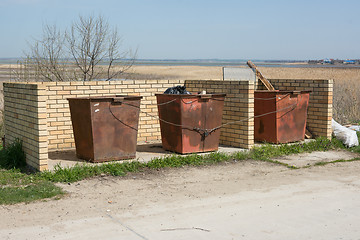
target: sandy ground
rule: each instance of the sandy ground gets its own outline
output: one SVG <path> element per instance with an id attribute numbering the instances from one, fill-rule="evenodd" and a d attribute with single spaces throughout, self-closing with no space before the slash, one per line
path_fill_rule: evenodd
<path id="1" fill-rule="evenodd" d="M 134 65 L 129 71 L 129 73 L 134 74 L 136 79 L 171 79 L 210 80 L 208 79 L 215 80 L 222 79 L 222 67 L 212 66 L 162 66 L 140 65 Z M 287 79 L 295 78 L 302 79 L 323 79 L 346 80 L 360 80 L 360 67 L 354 68 L 330 68 L 318 67 L 314 68 L 272 67 L 258 67 L 265 77 L 270 78 L 278 78 Z M 0 64 L 0 82 L 7 81 L 12 77 L 13 79 L 16 65 L 12 65 Z"/>
<path id="2" fill-rule="evenodd" d="M 7 206 L 0 206 L 0 239 L 218 239 L 360 239 L 360 161 L 331 164 L 325 166 L 305 168 L 294 170 L 270 163 L 251 161 L 245 161 L 206 167 L 171 169 L 129 175 L 123 178 L 109 177 L 101 177 L 70 184 L 59 184 L 69 193 L 60 200 L 51 200 Z M 343 159 L 358 156 L 341 151 L 326 155 L 322 153 L 302 154 L 280 159 L 282 161 L 294 161 L 307 158 L 310 165 L 317 161 L 331 156 Z"/>
<path id="3" fill-rule="evenodd" d="M 278 79 L 333 79 L 336 81 L 360 80 L 360 68 L 304 68 L 282 67 L 259 67 L 259 69 L 265 77 L 269 78 Z M 134 66 L 132 71 L 143 76 L 152 76 L 153 79 L 156 76 L 161 79 L 167 78 L 172 79 L 187 79 L 194 80 L 201 79 L 205 80 L 208 79 L 215 80 L 222 79 L 222 67 L 206 66 Z"/>

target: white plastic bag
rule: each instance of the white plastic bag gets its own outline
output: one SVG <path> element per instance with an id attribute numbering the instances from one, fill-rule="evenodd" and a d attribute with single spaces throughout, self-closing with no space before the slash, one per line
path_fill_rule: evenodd
<path id="1" fill-rule="evenodd" d="M 352 130 L 359 131 L 360 131 L 360 126 L 358 125 L 354 125 L 347 127 Z"/>
<path id="2" fill-rule="evenodd" d="M 341 125 L 338 123 L 333 119 L 332 120 L 332 127 L 334 136 L 343 142 L 343 144 L 347 146 L 348 147 L 358 146 L 359 144 L 357 136 L 356 131 L 350 129 Z"/>

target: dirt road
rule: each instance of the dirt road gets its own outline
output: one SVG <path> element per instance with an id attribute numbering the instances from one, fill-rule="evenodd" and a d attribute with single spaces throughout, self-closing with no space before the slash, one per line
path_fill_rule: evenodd
<path id="1" fill-rule="evenodd" d="M 360 162 L 337 163 L 324 166 L 291 170 L 282 166 L 262 162 L 246 161 L 215 166 L 161 170 L 152 173 L 131 175 L 124 178 L 101 177 L 68 185 L 62 185 L 69 194 L 60 200 L 50 200 L 27 204 L 20 204 L 9 206 L 0 206 L 0 239 L 154 239 L 327 239 L 360 239 Z"/>

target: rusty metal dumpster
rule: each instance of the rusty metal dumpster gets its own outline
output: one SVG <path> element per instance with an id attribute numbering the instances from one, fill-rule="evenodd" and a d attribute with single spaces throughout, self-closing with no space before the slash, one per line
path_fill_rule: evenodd
<path id="1" fill-rule="evenodd" d="M 68 98 L 75 141 L 76 149 L 76 154 L 78 158 L 87 160 L 93 162 L 99 162 L 136 158 L 137 135 L 139 114 L 140 101 L 142 97 L 138 96 L 132 96 L 118 95 L 116 96 L 96 97 Z"/>
<path id="2" fill-rule="evenodd" d="M 160 123 L 162 143 L 163 149 L 183 154 L 189 153 L 215 151 L 218 149 L 220 134 L 220 128 L 218 128 L 221 124 L 223 107 L 226 94 L 205 94 L 201 95 L 197 94 L 187 95 L 156 94 Z"/>
<path id="3" fill-rule="evenodd" d="M 254 101 L 254 137 L 255 141 L 274 143 L 286 143 L 304 140 L 307 115 L 307 110 L 309 99 L 309 93 L 312 91 L 277 91 L 257 90 L 254 95 L 255 100 Z"/>

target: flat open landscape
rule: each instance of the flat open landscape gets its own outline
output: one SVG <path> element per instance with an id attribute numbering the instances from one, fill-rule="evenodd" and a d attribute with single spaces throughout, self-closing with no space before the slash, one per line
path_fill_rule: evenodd
<path id="1" fill-rule="evenodd" d="M 307 68 L 305 67 L 301 68 L 289 67 L 259 67 L 259 69 L 266 78 L 293 79 L 334 79 L 335 81 L 358 80 L 360 81 L 360 68 L 342 68 L 338 67 L 334 68 L 326 67 Z M 193 80 L 200 79 L 211 79 L 213 80 L 222 79 L 222 67 L 208 66 L 133 66 L 132 72 L 140 74 L 146 78 L 146 75 L 156 79 L 156 77 L 163 79 L 169 78 L 174 79 L 189 79 Z"/>
<path id="2" fill-rule="evenodd" d="M 209 80 L 207 79 L 217 80 L 222 79 L 222 67 L 212 66 L 174 66 L 142 65 L 134 65 L 129 71 L 133 78 L 140 79 L 188 79 L 195 80 L 200 79 Z M 319 79 L 350 80 L 360 80 L 360 67 L 356 68 L 336 67 L 317 67 L 313 68 L 301 67 L 258 67 L 265 77 L 270 78 L 280 78 Z M 0 82 L 8 81 L 11 78 L 17 78 L 15 73 L 18 66 L 14 64 L 13 65 L 7 64 L 0 64 Z"/>
<path id="3" fill-rule="evenodd" d="M 309 167 L 295 170 L 271 163 L 255 161 L 241 161 L 202 167 L 187 167 L 131 174 L 125 177 L 98 177 L 70 184 L 58 184 L 67 192 L 66 196 L 57 200 L 53 199 L 26 204 L 0 205 L 0 239 L 7 239 L 237 239 L 359 239 L 360 233 L 360 162 L 333 163 L 325 166 L 313 166 L 313 162 L 329 160 L 329 155 L 317 152 L 312 154 L 301 154 L 293 156 L 290 160 L 283 156 L 279 161 L 292 161 L 291 164 Z M 131 76 L 136 79 L 222 79 L 222 67 L 174 66 L 134 66 Z M 336 83 L 346 82 L 355 83 L 360 80 L 360 68 L 281 68 L 263 67 L 259 69 L 267 78 L 334 79 Z M 358 157 L 343 151 L 331 153 L 333 160 Z M 4 70 L 1 80 L 5 81 L 9 77 Z M 358 85 L 350 84 L 353 89 Z"/>

